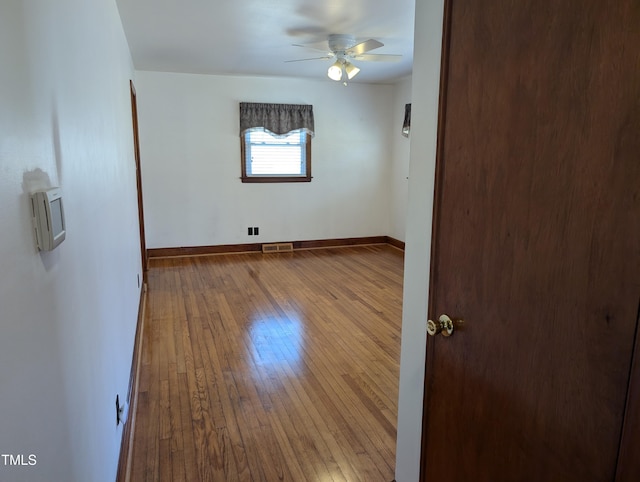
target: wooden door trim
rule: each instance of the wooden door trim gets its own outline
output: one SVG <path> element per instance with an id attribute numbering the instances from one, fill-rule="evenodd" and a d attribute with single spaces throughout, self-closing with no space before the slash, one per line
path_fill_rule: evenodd
<path id="1" fill-rule="evenodd" d="M 447 103 L 448 81 L 450 54 L 451 22 L 452 0 L 444 0 L 443 27 L 440 73 L 439 96 L 435 170 L 435 182 L 433 208 L 430 260 L 436 259 L 438 247 L 437 242 L 441 217 L 440 208 L 442 197 L 442 183 L 444 171 L 445 122 Z M 434 348 L 434 338 L 428 336 L 427 341 L 425 365 L 422 426 L 421 437 L 420 466 L 420 481 L 425 481 L 425 472 L 424 468 L 426 463 L 428 415 L 424 409 L 427 405 L 429 394 L 429 378 L 432 368 L 433 357 L 429 356 Z M 430 262 L 430 271 L 427 316 L 435 316 L 435 298 L 436 290 L 435 281 L 437 273 L 436 263 Z"/>
<path id="2" fill-rule="evenodd" d="M 638 332 L 640 325 L 640 298 L 639 300 L 638 313 L 636 321 L 636 328 L 633 355 L 629 378 L 629 382 L 625 413 L 623 419 L 623 426 L 619 451 L 615 482 L 631 482 L 640 480 L 640 460 L 637 456 L 637 451 L 640 445 L 640 337 Z"/>
<path id="3" fill-rule="evenodd" d="M 139 228 L 140 242 L 143 285 L 147 280 L 147 276 L 149 260 L 148 252 L 146 248 L 146 242 L 144 224 L 143 202 L 140 157 L 137 103 L 137 96 L 135 86 L 132 80 L 130 80 L 130 90 L 132 117 L 132 123 L 134 146 L 134 156 L 136 167 L 136 179 L 137 195 Z"/>

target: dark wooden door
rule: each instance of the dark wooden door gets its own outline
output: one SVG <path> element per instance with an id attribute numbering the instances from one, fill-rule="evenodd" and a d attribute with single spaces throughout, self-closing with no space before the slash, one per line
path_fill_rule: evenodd
<path id="1" fill-rule="evenodd" d="M 429 317 L 445 314 L 464 320 L 451 337 L 428 337 L 423 440 L 422 479 L 431 482 L 564 481 L 614 481 L 627 399 L 640 299 L 640 3 L 636 0 L 599 1 L 508 0 L 449 0 L 445 7 L 445 31 Z M 626 440 L 638 440 L 637 434 L 627 433 Z"/>

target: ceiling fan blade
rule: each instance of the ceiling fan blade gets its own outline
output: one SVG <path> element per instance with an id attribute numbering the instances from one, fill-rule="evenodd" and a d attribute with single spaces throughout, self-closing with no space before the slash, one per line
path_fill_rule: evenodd
<path id="1" fill-rule="evenodd" d="M 292 44 L 292 46 L 305 48 L 308 49 L 312 50 L 319 51 L 326 53 L 330 52 L 330 50 L 327 45 L 327 41 L 322 41 L 324 42 L 318 42 L 311 44 Z"/>
<path id="2" fill-rule="evenodd" d="M 371 50 L 379 48 L 383 46 L 384 44 L 374 39 L 370 39 L 355 45 L 347 50 L 346 50 L 345 54 L 354 56 L 362 54 Z"/>
<path id="3" fill-rule="evenodd" d="M 403 55 L 385 54 L 363 54 L 359 55 L 352 56 L 352 60 L 365 61 L 400 61 Z"/>
<path id="4" fill-rule="evenodd" d="M 330 56 L 318 57 L 312 58 L 298 59 L 290 60 L 286 60 L 285 63 L 297 62 L 315 60 L 329 60 L 333 58 L 334 56 L 332 55 Z"/>

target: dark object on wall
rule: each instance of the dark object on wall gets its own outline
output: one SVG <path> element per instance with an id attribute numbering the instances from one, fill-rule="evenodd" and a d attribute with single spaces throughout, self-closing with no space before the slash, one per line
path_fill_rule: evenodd
<path id="1" fill-rule="evenodd" d="M 405 105 L 405 112 L 403 125 L 402 130 L 402 134 L 403 136 L 408 138 L 410 133 L 411 115 L 411 105 L 410 103 Z"/>

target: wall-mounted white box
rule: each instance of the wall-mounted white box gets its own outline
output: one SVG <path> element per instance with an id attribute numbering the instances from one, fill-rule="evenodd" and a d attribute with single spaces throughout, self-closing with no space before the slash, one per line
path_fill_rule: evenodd
<path id="1" fill-rule="evenodd" d="M 62 198 L 62 194 L 60 188 L 55 187 L 44 190 L 41 190 L 31 193 L 32 221 L 34 226 L 37 244 L 38 248 L 43 251 L 48 251 L 52 250 L 60 244 L 66 237 L 65 219 Z"/>

